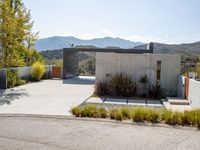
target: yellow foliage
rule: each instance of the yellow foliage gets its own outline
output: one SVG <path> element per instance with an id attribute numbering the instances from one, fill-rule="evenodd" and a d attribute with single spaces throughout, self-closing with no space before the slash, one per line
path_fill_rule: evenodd
<path id="1" fill-rule="evenodd" d="M 43 76 L 45 72 L 45 68 L 44 64 L 42 64 L 41 62 L 37 62 L 33 64 L 32 67 L 32 73 L 31 71 L 33 79 L 37 81 L 41 80 L 41 79 Z"/>

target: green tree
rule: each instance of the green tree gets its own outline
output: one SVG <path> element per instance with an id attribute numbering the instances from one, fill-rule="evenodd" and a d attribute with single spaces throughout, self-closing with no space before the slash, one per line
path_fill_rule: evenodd
<path id="1" fill-rule="evenodd" d="M 0 3 L 0 39 L 1 49 L 0 53 L 1 53 L 0 57 L 3 58 L 0 60 L 3 60 L 0 65 L 4 67 L 13 67 L 17 66 L 30 65 L 34 62 L 35 58 L 32 58 L 32 56 L 36 56 L 37 59 L 38 55 L 34 54 L 37 53 L 34 49 L 34 44 L 38 34 L 32 33 L 33 22 L 31 20 L 30 10 L 27 10 L 24 5 L 22 1 L 23 0 L 1 0 Z"/>

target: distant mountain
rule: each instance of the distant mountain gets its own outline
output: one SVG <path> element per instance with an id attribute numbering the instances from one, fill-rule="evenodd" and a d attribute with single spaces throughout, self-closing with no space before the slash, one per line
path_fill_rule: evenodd
<path id="1" fill-rule="evenodd" d="M 158 43 L 154 43 L 154 53 L 161 54 L 181 54 L 182 56 L 189 57 L 200 57 L 200 42 L 194 42 L 196 43 L 180 44 L 166 44 Z M 143 45 L 137 46 L 134 48 L 140 49 L 144 49 L 148 46 L 145 44 Z"/>
<path id="2" fill-rule="evenodd" d="M 194 58 L 200 57 L 200 42 L 194 42 L 196 43 L 182 44 L 171 44 L 154 43 L 154 53 L 159 54 L 179 54 L 183 56 L 182 58 L 183 62 L 184 60 L 185 62 L 187 58 L 187 61 L 193 61 L 197 60 Z M 49 59 L 62 59 L 63 55 L 63 53 L 62 49 L 58 50 L 53 50 L 41 51 L 41 55 L 42 54 L 44 58 Z M 137 49 L 145 49 L 147 48 L 147 44 L 142 44 L 144 45 L 140 45 L 133 48 Z M 91 48 L 95 46 L 78 46 L 81 47 L 89 47 Z M 119 47 L 114 47 L 117 48 Z M 109 48 L 108 46 L 107 48 Z M 113 48 L 112 46 L 111 48 Z"/>
<path id="3" fill-rule="evenodd" d="M 55 36 L 53 37 L 52 37 L 40 39 L 37 41 L 36 42 L 36 48 L 38 51 L 51 50 L 60 49 L 69 47 L 73 44 L 75 46 L 80 45 L 85 46 L 90 45 L 95 46 L 100 48 L 111 47 L 127 48 L 131 48 L 136 46 L 144 44 L 145 43 L 138 42 L 134 42 L 127 40 L 119 38 L 113 38 L 109 37 L 101 38 L 97 38 L 89 40 L 84 40 L 73 37 L 67 37 Z"/>

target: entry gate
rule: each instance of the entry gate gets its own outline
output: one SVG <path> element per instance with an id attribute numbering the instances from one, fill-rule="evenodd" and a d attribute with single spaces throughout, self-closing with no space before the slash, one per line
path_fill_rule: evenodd
<path id="1" fill-rule="evenodd" d="M 62 71 L 60 66 L 53 66 L 52 69 L 52 74 L 53 78 L 61 78 L 62 76 L 61 77 L 62 72 L 61 74 Z"/>

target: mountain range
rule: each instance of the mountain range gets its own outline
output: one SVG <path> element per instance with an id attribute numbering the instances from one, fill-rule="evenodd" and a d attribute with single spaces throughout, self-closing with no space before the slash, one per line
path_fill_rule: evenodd
<path id="1" fill-rule="evenodd" d="M 140 42 L 134 42 L 127 40 L 119 38 L 110 38 L 112 37 L 99 38 L 88 40 L 84 40 L 73 37 L 65 37 L 56 36 L 47 38 L 41 39 L 39 39 L 36 43 L 36 49 L 41 52 L 44 57 L 50 59 L 58 59 L 62 58 L 62 51 L 61 49 L 68 47 L 72 45 L 75 47 L 97 47 L 102 48 L 107 47 L 128 48 L 145 49 L 147 48 L 147 44 Z M 189 58 L 190 60 L 194 60 L 194 58 L 200 57 L 200 40 L 199 42 L 183 44 L 170 44 L 158 43 L 154 43 L 154 53 L 161 54 L 171 54 L 175 53 L 176 54 L 180 54 L 185 58 Z"/>
<path id="2" fill-rule="evenodd" d="M 89 40 L 78 39 L 78 38 L 73 37 L 69 36 L 71 37 L 53 36 L 55 37 L 50 37 L 37 40 L 36 43 L 36 49 L 39 51 L 51 50 L 60 49 L 66 48 L 71 46 L 71 45 L 75 46 L 79 46 L 79 45 L 83 46 L 87 46 L 89 45 L 101 48 L 110 47 L 128 48 L 132 48 L 136 46 L 144 44 L 145 43 L 139 42 L 134 42 L 127 40 L 119 38 L 113 38 L 109 37 L 101 38 L 97 38 Z"/>

